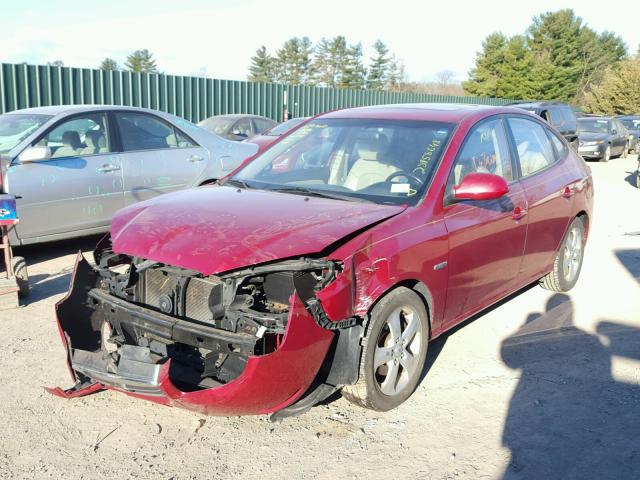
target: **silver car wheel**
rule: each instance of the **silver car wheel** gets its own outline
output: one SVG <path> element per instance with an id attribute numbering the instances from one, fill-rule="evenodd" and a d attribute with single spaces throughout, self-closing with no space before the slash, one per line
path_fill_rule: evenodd
<path id="1" fill-rule="evenodd" d="M 565 241 L 564 250 L 564 254 L 563 271 L 566 282 L 572 282 L 579 269 L 582 256 L 583 243 L 582 232 L 578 227 L 574 226 L 570 231 Z"/>
<path id="2" fill-rule="evenodd" d="M 382 393 L 389 396 L 396 396 L 405 389 L 411 380 L 419 367 L 423 332 L 421 323 L 417 313 L 410 306 L 404 306 L 394 310 L 387 318 L 384 326 L 381 330 L 376 345 L 374 360 L 374 377 L 379 388 Z"/>

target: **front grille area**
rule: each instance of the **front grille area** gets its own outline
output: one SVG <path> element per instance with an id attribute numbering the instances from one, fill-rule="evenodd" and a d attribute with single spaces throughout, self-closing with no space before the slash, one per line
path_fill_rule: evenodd
<path id="1" fill-rule="evenodd" d="M 224 314 L 223 301 L 223 282 L 217 279 L 201 278 L 193 277 L 189 278 L 172 275 L 160 269 L 148 269 L 141 273 L 137 301 L 142 304 L 167 314 L 179 316 L 203 322 L 210 323 Z"/>
<path id="2" fill-rule="evenodd" d="M 165 313 L 175 313 L 175 288 L 177 284 L 177 280 L 160 270 L 150 269 L 143 272 L 142 276 L 143 278 L 142 284 L 143 290 L 141 297 L 144 304 L 162 311 Z M 171 306 L 166 303 L 171 301 Z"/>
<path id="3" fill-rule="evenodd" d="M 212 322 L 214 318 L 223 313 L 222 301 L 223 287 L 222 282 L 210 279 L 192 278 L 188 283 L 185 298 L 185 316 L 188 318 L 205 322 Z"/>

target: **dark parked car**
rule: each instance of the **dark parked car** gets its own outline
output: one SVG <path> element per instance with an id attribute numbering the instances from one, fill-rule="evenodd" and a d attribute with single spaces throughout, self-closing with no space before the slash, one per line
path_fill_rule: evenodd
<path id="1" fill-rule="evenodd" d="M 625 115 L 616 117 L 625 127 L 629 133 L 629 152 L 633 151 L 635 153 L 639 153 L 638 146 L 640 142 L 640 115 Z"/>
<path id="2" fill-rule="evenodd" d="M 255 135 L 245 141 L 247 142 L 257 144 L 260 152 L 264 151 L 267 147 L 276 141 L 279 137 L 288 132 L 310 118 L 311 117 L 296 117 L 298 118 L 293 118 L 275 126 L 272 128 L 260 134 Z"/>
<path id="3" fill-rule="evenodd" d="M 69 390 L 49 389 L 66 399 L 109 388 L 155 402 L 218 415 L 277 413 L 277 417 L 301 413 L 340 388 L 347 399 L 368 408 L 387 411 L 408 399 L 420 381 L 429 343 L 447 330 L 534 281 L 555 292 L 571 290 L 579 276 L 592 211 L 593 189 L 589 166 L 541 118 L 516 109 L 460 105 L 397 105 L 348 109 L 319 115 L 271 146 L 220 184 L 171 194 L 125 208 L 113 220 L 110 240 L 104 238 L 95 251 L 95 267 L 79 255 L 69 294 L 56 306 L 60 333 L 76 385 Z"/>
<path id="4" fill-rule="evenodd" d="M 579 148 L 578 152 L 585 158 L 592 159 L 597 159 L 603 162 L 607 162 L 611 158 L 615 156 L 621 156 L 626 157 L 628 151 L 629 137 L 629 133 L 620 121 L 611 117 L 589 116 L 585 116 L 578 119 L 579 127 Z"/>
<path id="5" fill-rule="evenodd" d="M 255 115 L 233 114 L 221 115 L 210 117 L 198 123 L 199 126 L 226 139 L 236 141 L 241 141 L 272 128 L 277 125 L 277 122 L 265 117 Z"/>
<path id="6" fill-rule="evenodd" d="M 537 115 L 541 117 L 560 132 L 576 152 L 578 149 L 578 128 L 576 115 L 571 106 L 558 102 L 518 102 L 509 105 L 520 108 Z"/>

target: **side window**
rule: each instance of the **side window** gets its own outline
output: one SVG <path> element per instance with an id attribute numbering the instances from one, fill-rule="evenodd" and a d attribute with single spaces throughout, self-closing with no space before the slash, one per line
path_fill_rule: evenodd
<path id="1" fill-rule="evenodd" d="M 124 151 L 135 151 L 174 148 L 179 148 L 179 141 L 172 126 L 153 116 L 139 113 L 121 112 L 115 113 Z"/>
<path id="2" fill-rule="evenodd" d="M 524 177 L 543 169 L 555 161 L 552 145 L 542 126 L 536 122 L 523 118 L 511 117 L 508 121 L 516 144 L 522 175 Z"/>
<path id="3" fill-rule="evenodd" d="M 508 182 L 514 179 L 513 171 L 505 131 L 501 119 L 496 119 L 483 122 L 471 130 L 467 136 L 465 143 L 457 157 L 448 179 L 447 192 L 451 193 L 453 186 L 459 185 L 468 173 L 489 173 L 501 176 Z"/>
<path id="4" fill-rule="evenodd" d="M 552 126 L 557 127 L 564 126 L 562 125 L 566 122 L 565 121 L 562 115 L 562 108 L 552 107 L 548 109 L 550 120 L 549 122 Z"/>
<path id="5" fill-rule="evenodd" d="M 254 119 L 254 120 L 256 127 L 256 132 L 261 133 L 275 126 L 275 123 L 262 119 L 258 118 L 259 119 Z"/>
<path id="6" fill-rule="evenodd" d="M 552 143 L 554 147 L 556 154 L 556 158 L 559 160 L 565 157 L 566 153 L 566 148 L 564 143 L 560 140 L 556 134 L 549 130 L 546 131 L 546 132 Z"/>
<path id="7" fill-rule="evenodd" d="M 104 113 L 93 113 L 88 115 L 77 116 L 57 126 L 36 143 L 40 146 L 48 146 L 52 152 L 52 158 L 57 158 L 94 155 L 111 152 L 108 137 L 106 118 Z"/>
<path id="8" fill-rule="evenodd" d="M 197 146 L 196 144 L 183 134 L 175 128 L 175 132 L 177 143 L 178 148 L 189 148 Z"/>
<path id="9" fill-rule="evenodd" d="M 563 107 L 561 110 L 562 114 L 565 124 L 565 130 L 577 130 L 577 120 L 575 115 L 573 111 L 570 107 Z"/>
<path id="10" fill-rule="evenodd" d="M 248 118 L 242 118 L 236 122 L 232 128 L 231 132 L 234 134 L 238 134 L 243 136 L 248 137 L 252 135 L 252 131 L 251 120 Z"/>

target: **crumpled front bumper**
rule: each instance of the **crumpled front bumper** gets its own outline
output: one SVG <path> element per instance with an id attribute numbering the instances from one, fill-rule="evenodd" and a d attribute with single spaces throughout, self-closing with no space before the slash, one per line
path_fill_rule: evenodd
<path id="1" fill-rule="evenodd" d="M 162 404 L 178 406 L 210 415 L 266 414 L 277 411 L 290 405 L 303 395 L 315 378 L 328 352 L 334 336 L 333 331 L 319 327 L 296 293 L 292 297 L 291 307 L 285 334 L 281 344 L 274 352 L 259 356 L 250 356 L 244 370 L 238 377 L 226 384 L 194 391 L 183 391 L 176 387 L 170 376 L 171 360 L 152 366 L 139 356 L 140 352 L 133 345 L 116 371 L 109 369 L 101 359 L 100 346 L 96 344 L 94 339 L 100 328 L 92 318 L 86 302 L 88 293 L 95 285 L 95 272 L 80 253 L 76 262 L 69 293 L 56 306 L 58 325 L 62 341 L 68 353 L 68 364 L 73 378 L 78 382 L 78 373 L 89 380 L 66 391 L 58 388 L 46 389 L 52 394 L 66 398 L 71 398 L 89 394 L 102 389 L 111 389 L 121 391 L 129 395 Z"/>

